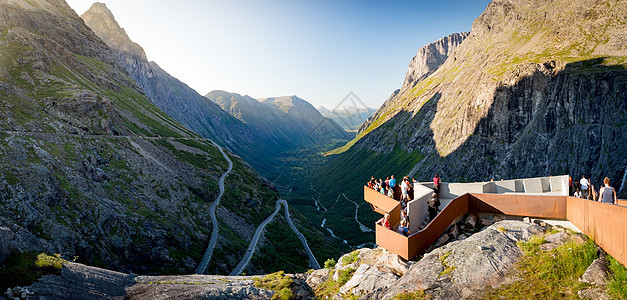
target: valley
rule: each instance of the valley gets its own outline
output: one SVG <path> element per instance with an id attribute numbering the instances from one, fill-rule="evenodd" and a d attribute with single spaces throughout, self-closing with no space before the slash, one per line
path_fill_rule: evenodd
<path id="1" fill-rule="evenodd" d="M 546 1 L 493 0 L 473 22 L 471 30 L 451 33 L 419 48 L 414 57 L 406 57 L 405 77 L 378 109 L 369 108 L 351 91 L 332 111 L 295 95 L 252 97 L 240 91 L 224 91 L 211 81 L 204 96 L 151 60 L 130 33 L 108 6 L 97 2 L 80 16 L 65 0 L 0 0 L 0 289 L 31 296 L 22 287 L 44 298 L 167 298 L 310 299 L 319 298 L 348 299 L 461 298 L 470 299 L 503 296 L 521 280 L 532 282 L 546 295 L 570 298 L 596 292 L 618 298 L 627 295 L 620 287 L 625 278 L 622 253 L 608 246 L 599 230 L 574 230 L 542 221 L 475 208 L 451 217 L 428 245 L 411 246 L 412 257 L 398 256 L 399 233 L 380 241 L 382 226 L 374 223 L 392 213 L 365 200 L 365 182 L 394 175 L 429 183 L 437 172 L 444 183 L 478 183 L 569 174 L 576 189 L 581 175 L 589 177 L 597 192 L 607 177 L 620 200 L 626 198 L 627 158 L 627 5 L 624 0 Z M 573 260 L 576 267 L 549 287 L 527 271 L 527 261 Z M 602 284 L 577 282 L 597 259 L 611 269 Z M 240 58 L 244 67 L 264 53 L 307 46 L 287 43 Z M 289 67 L 290 76 L 301 79 L 316 69 Z M 304 49 L 301 63 L 318 58 Z M 622 213 L 624 201 L 608 207 Z M 572 249 L 577 260 L 559 256 Z M 401 205 L 394 201 L 394 217 L 400 216 Z M 278 68 L 280 62 L 268 61 L 269 69 Z M 566 194 L 565 186 L 554 186 L 555 190 Z M 211 30 L 230 32 L 227 25 Z M 529 289 L 515 295 L 529 296 Z"/>

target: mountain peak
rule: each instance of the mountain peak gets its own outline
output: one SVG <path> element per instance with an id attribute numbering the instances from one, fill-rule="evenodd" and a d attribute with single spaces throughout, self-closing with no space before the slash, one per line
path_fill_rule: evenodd
<path id="1" fill-rule="evenodd" d="M 146 58 L 144 50 L 137 44 L 132 41 L 124 30 L 117 22 L 113 14 L 104 3 L 95 2 L 81 17 L 84 21 L 94 32 L 102 40 L 110 47 L 119 51 L 129 52 L 134 55 Z"/>

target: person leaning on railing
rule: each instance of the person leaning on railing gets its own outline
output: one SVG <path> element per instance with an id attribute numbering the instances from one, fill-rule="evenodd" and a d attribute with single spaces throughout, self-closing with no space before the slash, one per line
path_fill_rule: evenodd
<path id="1" fill-rule="evenodd" d="M 606 176 L 603 181 L 605 186 L 601 188 L 599 192 L 600 198 L 599 196 L 599 201 L 605 203 L 612 203 L 617 205 L 618 203 L 617 199 L 616 190 L 612 187 L 610 185 L 610 179 Z"/>
<path id="2" fill-rule="evenodd" d="M 379 224 L 383 226 L 388 229 L 392 229 L 391 228 L 389 221 L 389 215 L 387 212 L 382 220 L 379 220 Z"/>

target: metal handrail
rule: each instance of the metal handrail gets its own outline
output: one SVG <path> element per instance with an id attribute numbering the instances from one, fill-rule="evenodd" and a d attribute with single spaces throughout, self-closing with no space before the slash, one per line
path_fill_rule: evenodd
<path id="1" fill-rule="evenodd" d="M 470 212 L 479 212 L 499 214 L 568 220 L 590 237 L 608 253 L 625 266 L 627 262 L 627 211 L 627 206 L 614 205 L 566 196 L 552 196 L 513 194 L 472 194 L 461 195 L 454 199 L 422 230 L 412 234 L 407 237 L 376 224 L 376 244 L 406 259 L 415 257 L 430 247 L 448 228 L 456 219 Z M 374 195 L 375 191 L 365 187 L 365 200 L 375 206 L 387 200 Z M 400 202 L 396 208 L 400 209 Z"/>

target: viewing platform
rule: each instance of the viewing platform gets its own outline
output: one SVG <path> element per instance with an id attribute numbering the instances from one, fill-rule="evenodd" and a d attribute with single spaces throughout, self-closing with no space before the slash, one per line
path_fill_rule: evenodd
<path id="1" fill-rule="evenodd" d="M 392 230 L 385 228 L 378 220 L 375 224 L 376 244 L 406 259 L 412 259 L 426 250 L 455 223 L 465 215 L 471 212 L 567 221 L 571 222 L 575 227 L 592 239 L 609 254 L 624 265 L 627 265 L 627 200 L 618 200 L 619 205 L 609 204 L 568 196 L 568 175 L 559 176 L 478 183 L 440 183 L 440 192 L 441 210 L 432 221 L 428 223 L 427 202 L 433 192 L 433 183 L 414 183 L 411 199 L 407 204 L 407 213 L 410 221 L 409 232 L 407 236 L 399 233 L 395 230 L 398 226 L 401 218 L 401 203 L 364 185 L 364 198 L 371 206 L 373 210 L 381 214 L 389 213 L 389 220 Z M 422 228 L 423 221 L 427 226 Z"/>

